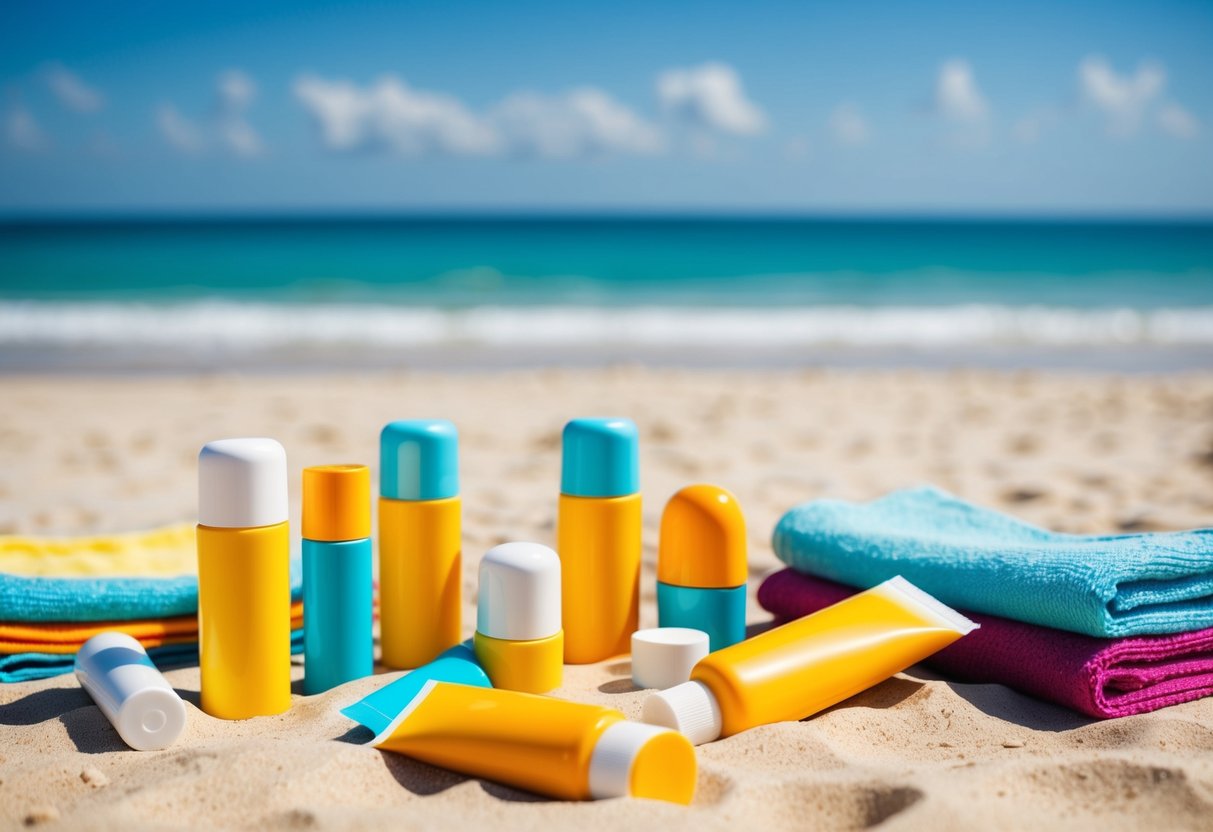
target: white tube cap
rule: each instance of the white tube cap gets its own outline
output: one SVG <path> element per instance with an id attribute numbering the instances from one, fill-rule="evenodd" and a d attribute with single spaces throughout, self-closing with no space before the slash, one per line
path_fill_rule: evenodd
<path id="1" fill-rule="evenodd" d="M 591 799 L 604 799 L 631 796 L 631 771 L 636 758 L 647 743 L 655 737 L 670 732 L 666 728 L 626 720 L 612 723 L 600 736 L 591 754 L 589 770 L 589 788 Z"/>
<path id="2" fill-rule="evenodd" d="M 555 551 L 541 544 L 526 542 L 510 542 L 493 547 L 484 555 L 479 567 L 479 592 L 477 610 L 477 631 L 492 638 L 514 641 L 528 641 L 551 637 L 561 631 L 561 582 L 560 561 Z"/>
<path id="3" fill-rule="evenodd" d="M 167 747 L 175 741 L 185 727 L 186 709 L 180 697 L 150 660 L 141 644 L 126 633 L 110 631 L 93 636 L 78 651 L 75 661 L 75 673 L 82 687 L 87 691 L 127 744 L 135 750 L 159 750 Z"/>
<path id="4" fill-rule="evenodd" d="M 709 635 L 697 629 L 674 627 L 660 627 L 635 631 L 631 639 L 632 680 L 637 687 L 664 690 L 687 681 L 695 664 L 709 653 Z"/>
<path id="5" fill-rule="evenodd" d="M 199 488 L 198 521 L 201 525 L 219 528 L 248 528 L 274 525 L 289 520 L 286 452 L 281 444 L 270 438 L 239 438 L 213 441 L 204 445 L 199 454 Z"/>
<path id="6" fill-rule="evenodd" d="M 644 701 L 642 718 L 645 723 L 666 727 L 680 732 L 695 746 L 716 740 L 723 730 L 722 716 L 718 702 L 709 688 L 699 681 L 688 681 L 666 690 L 651 695 Z"/>

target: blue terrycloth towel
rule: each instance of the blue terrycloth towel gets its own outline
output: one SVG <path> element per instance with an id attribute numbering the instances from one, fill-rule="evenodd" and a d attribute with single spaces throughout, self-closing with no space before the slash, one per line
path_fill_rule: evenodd
<path id="1" fill-rule="evenodd" d="M 0 573 L 0 622 L 80 622 L 164 618 L 191 614 L 197 611 L 197 576 L 193 575 L 160 578 L 146 577 L 37 577 Z M 301 594 L 301 562 L 293 557 L 291 564 L 292 599 L 297 601 Z"/>
<path id="2" fill-rule="evenodd" d="M 777 557 L 796 570 L 866 589 L 899 574 L 951 606 L 1099 637 L 1182 632 L 1213 626 L 1213 528 L 1183 532 L 1093 536 L 1055 533 L 966 502 L 937 489 L 928 487 L 900 491 L 866 504 L 823 499 L 793 508 L 778 523 L 772 540 Z"/>

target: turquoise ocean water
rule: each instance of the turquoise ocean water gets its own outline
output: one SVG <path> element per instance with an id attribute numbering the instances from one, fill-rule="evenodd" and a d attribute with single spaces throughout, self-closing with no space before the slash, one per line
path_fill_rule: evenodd
<path id="1" fill-rule="evenodd" d="M 718 355 L 723 360 L 793 363 L 867 356 L 874 364 L 915 354 L 961 364 L 966 356 L 1017 356 L 1027 364 L 1081 354 L 1085 363 L 1110 364 L 1148 354 L 1168 366 L 1203 365 L 1213 351 L 1213 223 L 764 219 L 586 218 L 341 219 L 12 222 L 0 225 L 0 367 L 216 367 L 231 363 L 384 365 L 521 360 L 535 362 Z"/>

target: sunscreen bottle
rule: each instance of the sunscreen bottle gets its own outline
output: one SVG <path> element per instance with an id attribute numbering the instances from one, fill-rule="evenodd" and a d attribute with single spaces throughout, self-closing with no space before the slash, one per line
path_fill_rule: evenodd
<path id="1" fill-rule="evenodd" d="M 240 719 L 280 713 L 290 708 L 291 603 L 286 454 L 280 443 L 266 437 L 217 440 L 204 445 L 199 456 L 199 523 L 197 529 L 201 707 L 204 712 L 221 719 Z"/>
<path id="2" fill-rule="evenodd" d="M 561 561 L 563 625 L 565 642 L 565 662 L 575 664 L 591 663 L 629 652 L 631 634 L 638 628 L 641 551 L 641 498 L 639 493 L 638 438 L 634 422 L 619 418 L 600 419 L 584 418 L 570 421 L 563 430 L 562 482 L 557 521 L 557 549 Z"/>
<path id="3" fill-rule="evenodd" d="M 487 552 L 479 565 L 479 591 L 477 609 L 477 628 L 473 638 L 474 654 L 495 688 L 545 694 L 562 684 L 564 640 L 561 628 L 561 589 L 560 560 L 554 551 L 538 543 L 512 542 L 495 546 Z"/>
<path id="4" fill-rule="evenodd" d="M 454 424 L 445 420 L 405 420 L 388 423 L 380 434 L 379 566 L 382 663 L 390 668 L 411 669 L 426 664 L 460 641 L 462 592 L 461 511 L 459 492 L 457 434 Z"/>
<path id="5" fill-rule="evenodd" d="M 878 683 L 947 646 L 979 626 L 899 576 L 831 606 L 704 657 L 692 671 L 690 681 L 650 696 L 643 705 L 643 721 L 676 729 L 697 745 L 768 723 L 804 719 Z"/>
<path id="6" fill-rule="evenodd" d="M 304 635 L 304 693 L 310 696 L 373 673 L 372 554 L 370 536 L 370 472 L 366 465 L 331 465 L 305 468 L 303 472 L 302 538 Z"/>
<path id="7" fill-rule="evenodd" d="M 136 750 L 161 750 L 173 744 L 186 724 L 186 708 L 179 696 L 151 661 L 142 645 L 130 635 L 116 631 L 107 631 L 94 636 L 84 643 L 77 653 L 74 664 L 75 673 L 81 685 L 93 699 L 127 745 Z"/>
<path id="8" fill-rule="evenodd" d="M 688 804 L 693 796 L 698 770 L 694 750 L 685 737 L 671 730 L 628 721 L 619 710 L 520 692 L 429 681 L 394 721 L 369 744 L 471 776 L 484 778 L 558 799 L 579 800 L 630 796 Z"/>
<path id="9" fill-rule="evenodd" d="M 711 652 L 744 640 L 745 636 L 747 549 L 744 517 L 735 497 L 725 489 L 712 485 L 698 484 L 683 488 L 669 500 L 662 514 L 657 565 L 657 598 L 659 626 L 697 629 L 708 633 Z"/>

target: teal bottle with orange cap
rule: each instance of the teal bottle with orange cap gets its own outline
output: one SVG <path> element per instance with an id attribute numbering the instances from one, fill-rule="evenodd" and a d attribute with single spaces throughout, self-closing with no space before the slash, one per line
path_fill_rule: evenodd
<path id="1" fill-rule="evenodd" d="M 684 487 L 669 500 L 662 515 L 659 540 L 657 597 L 659 626 L 697 629 L 707 633 L 711 652 L 745 639 L 747 548 L 744 516 L 734 495 L 722 488 L 707 483 Z"/>

